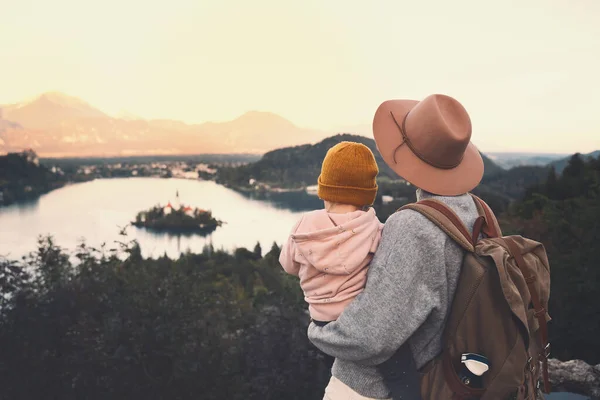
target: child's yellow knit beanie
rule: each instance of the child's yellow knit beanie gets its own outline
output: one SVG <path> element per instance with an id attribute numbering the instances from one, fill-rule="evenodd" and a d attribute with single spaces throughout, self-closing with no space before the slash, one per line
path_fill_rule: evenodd
<path id="1" fill-rule="evenodd" d="M 348 204 L 360 207 L 373 204 L 377 191 L 376 177 L 379 171 L 372 151 L 366 146 L 360 143 L 344 141 L 339 143 L 328 150 L 322 164 L 321 174 L 318 179 L 318 195 L 321 199 L 335 203 Z"/>

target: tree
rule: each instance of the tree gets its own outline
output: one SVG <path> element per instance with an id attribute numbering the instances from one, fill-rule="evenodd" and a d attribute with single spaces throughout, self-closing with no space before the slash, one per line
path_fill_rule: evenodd
<path id="1" fill-rule="evenodd" d="M 202 250 L 202 254 L 206 256 L 211 256 L 214 252 L 214 248 L 212 241 L 207 244 L 204 245 Z"/>
<path id="2" fill-rule="evenodd" d="M 220 251 L 205 255 L 186 254 L 175 260 L 167 258 L 144 259 L 134 250 L 127 253 L 124 260 L 114 256 L 105 256 L 83 245 L 78 248 L 78 265 L 72 265 L 68 255 L 49 239 L 41 242 L 35 256 L 18 262 L 0 261 L 0 381 L 1 399 L 76 398 L 156 398 L 189 399 L 199 397 L 209 400 L 227 398 L 232 400 L 274 398 L 301 400 L 318 398 L 329 377 L 329 370 L 306 337 L 307 320 L 302 292 L 298 284 L 262 259 L 246 249 L 239 249 L 237 256 Z M 39 278 L 29 287 L 24 271 L 30 271 Z"/>
<path id="3" fill-rule="evenodd" d="M 600 239 L 600 171 L 595 169 L 594 160 L 585 161 L 578 155 L 573 155 L 563 175 L 559 179 L 551 170 L 545 183 L 536 187 L 531 188 L 527 197 L 512 208 L 513 223 L 517 228 L 515 233 L 541 242 L 547 250 L 551 271 L 551 292 L 549 310 L 553 320 L 550 326 L 550 337 L 555 357 L 562 359 L 580 358 L 594 364 L 600 361 L 600 351 L 596 350 L 596 334 L 591 333 L 600 331 L 600 321 L 594 317 L 600 314 L 600 308 L 596 300 L 600 295 L 597 283 L 600 278 L 600 270 L 597 263 L 600 258 L 600 248 L 597 244 Z"/>
<path id="4" fill-rule="evenodd" d="M 580 153 L 575 153 L 570 159 L 568 163 L 563 172 L 563 176 L 574 177 L 581 177 L 585 168 L 585 163 Z"/>
<path id="5" fill-rule="evenodd" d="M 274 241 L 268 254 L 276 258 L 279 258 L 281 250 L 275 241 Z"/>
<path id="6" fill-rule="evenodd" d="M 237 248 L 234 252 L 234 256 L 236 260 L 241 262 L 244 261 L 257 260 L 261 258 L 257 256 L 255 252 L 251 252 L 247 249 L 242 247 L 243 248 Z"/>
<path id="7" fill-rule="evenodd" d="M 9 308 L 13 306 L 14 296 L 15 293 L 21 293 L 28 283 L 29 275 L 22 266 L 17 265 L 17 263 L 13 261 L 1 258 L 0 259 L 0 316 L 2 311 L 6 312 Z"/>
<path id="8" fill-rule="evenodd" d="M 262 256 L 262 249 L 260 243 L 261 242 L 257 242 L 256 246 L 255 246 L 253 251 L 255 255 L 257 258 L 261 258 Z"/>

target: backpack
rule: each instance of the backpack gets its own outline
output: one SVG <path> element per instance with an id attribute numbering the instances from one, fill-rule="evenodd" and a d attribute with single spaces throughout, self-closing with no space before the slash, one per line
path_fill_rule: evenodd
<path id="1" fill-rule="evenodd" d="M 547 312 L 550 287 L 550 273 L 547 255 L 544 247 L 541 243 L 519 236 L 503 236 L 495 216 L 487 204 L 476 196 L 472 195 L 479 214 L 471 234 L 456 214 L 442 202 L 432 199 L 427 199 L 404 206 L 400 209 L 411 209 L 422 214 L 444 231 L 466 251 L 453 300 L 446 322 L 442 339 L 442 352 L 419 370 L 421 395 L 424 400 L 461 399 L 501 400 L 506 399 L 526 400 L 540 398 L 540 377 L 543 381 L 543 392 L 550 393 L 547 362 L 549 350 L 547 322 L 551 320 Z M 467 367 L 475 372 L 466 371 Z"/>

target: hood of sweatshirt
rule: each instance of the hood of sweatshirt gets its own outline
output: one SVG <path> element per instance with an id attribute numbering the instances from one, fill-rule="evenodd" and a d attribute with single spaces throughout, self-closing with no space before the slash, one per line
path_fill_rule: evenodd
<path id="1" fill-rule="evenodd" d="M 359 210 L 343 214 L 337 214 L 329 213 L 325 210 L 318 210 L 305 214 L 292 236 L 297 250 L 306 261 L 319 270 L 340 274 L 349 274 L 362 265 L 367 257 L 376 250 L 383 225 L 378 219 L 372 207 L 367 211 Z"/>

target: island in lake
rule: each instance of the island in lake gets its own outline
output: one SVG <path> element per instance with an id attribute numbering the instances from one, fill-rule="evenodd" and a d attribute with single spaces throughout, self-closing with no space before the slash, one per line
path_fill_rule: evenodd
<path id="1" fill-rule="evenodd" d="M 211 233 L 224 223 L 213 217 L 211 210 L 205 210 L 184 205 L 179 203 L 179 195 L 177 191 L 176 197 L 176 201 L 173 206 L 170 201 L 166 206 L 157 205 L 146 211 L 139 212 L 132 224 L 137 227 L 144 228 L 155 231 L 177 233 L 195 233 L 205 235 Z"/>

